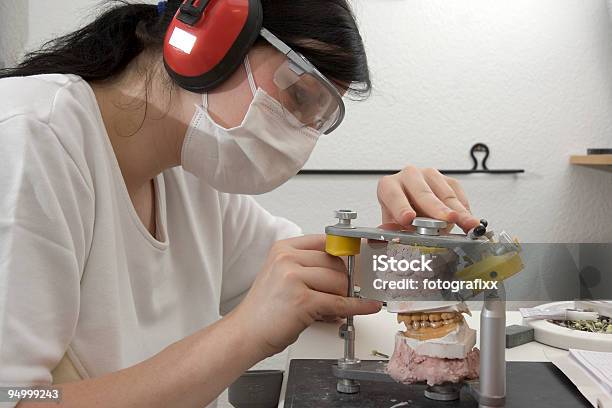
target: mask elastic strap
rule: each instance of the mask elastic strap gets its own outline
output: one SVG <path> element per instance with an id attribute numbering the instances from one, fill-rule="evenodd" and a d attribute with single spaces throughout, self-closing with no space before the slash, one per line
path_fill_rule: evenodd
<path id="1" fill-rule="evenodd" d="M 248 55 L 245 57 L 244 64 L 247 74 L 247 76 L 249 83 L 253 96 L 255 96 L 257 89 L 257 88 L 252 71 L 249 60 Z M 202 105 L 205 110 L 209 109 L 208 108 L 208 93 L 204 93 L 203 95 L 202 93 Z"/>
<path id="2" fill-rule="evenodd" d="M 244 64 L 247 74 L 247 76 L 250 86 L 254 97 L 257 91 L 257 88 L 252 71 L 249 60 L 248 55 L 247 55 L 244 60 Z"/>

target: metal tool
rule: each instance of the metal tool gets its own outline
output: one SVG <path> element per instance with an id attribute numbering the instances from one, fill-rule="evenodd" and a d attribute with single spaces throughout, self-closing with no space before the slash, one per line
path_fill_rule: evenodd
<path id="1" fill-rule="evenodd" d="M 353 281 L 355 273 L 355 256 L 361 252 L 361 239 L 398 243 L 426 249 L 444 248 L 452 250 L 460 248 L 464 257 L 474 261 L 455 273 L 455 277 L 464 280 L 486 279 L 499 282 L 498 288 L 485 291 L 483 308 L 481 314 L 480 345 L 480 381 L 467 381 L 462 384 L 478 401 L 481 408 L 504 406 L 506 391 L 505 340 L 505 295 L 502 282 L 520 271 L 523 267 L 519 254 L 521 245 L 504 233 L 497 235 L 492 231 L 487 231 L 488 224 L 484 219 L 477 227 L 465 234 L 452 234 L 447 231 L 447 222 L 419 217 L 414 220 L 412 228 L 400 231 L 354 226 L 351 221 L 357 218 L 357 212 L 350 210 L 340 210 L 335 212 L 338 223 L 326 228 L 326 250 L 331 256 L 348 256 L 348 296 L 354 296 Z M 344 341 L 344 357 L 332 368 L 337 380 L 337 392 L 349 394 L 359 393 L 360 388 L 359 381 L 394 382 L 387 373 L 383 362 L 361 361 L 355 356 L 355 345 L 356 335 L 353 318 L 347 316 L 347 321 L 340 329 L 340 336 Z M 459 399 L 460 383 L 426 387 L 425 394 L 427 398 L 443 401 Z M 454 295 L 456 300 L 461 301 L 474 297 L 482 291 L 463 292 Z"/>
<path id="2" fill-rule="evenodd" d="M 347 316 L 346 321 L 340 328 L 339 335 L 344 341 L 344 357 L 338 361 L 338 367 L 349 370 L 360 365 L 360 360 L 355 357 L 355 329 L 352 316 Z M 347 256 L 348 284 L 347 297 L 355 297 L 354 286 L 355 255 L 359 253 L 360 243 L 352 240 L 343 248 L 337 248 L 333 251 L 335 256 Z M 334 227 L 343 230 L 350 230 L 355 228 L 350 222 L 357 218 L 357 213 L 349 210 L 340 210 L 335 212 L 335 216 L 339 221 Z M 338 378 L 337 391 L 342 393 L 351 394 L 359 392 L 359 384 L 357 380 L 346 378 Z M 333 237 L 331 243 L 327 245 L 333 245 Z"/>

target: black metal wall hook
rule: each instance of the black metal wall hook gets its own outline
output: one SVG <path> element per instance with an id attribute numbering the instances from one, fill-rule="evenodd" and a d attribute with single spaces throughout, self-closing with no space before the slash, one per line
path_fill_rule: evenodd
<path id="1" fill-rule="evenodd" d="M 470 155 L 473 161 L 473 165 L 472 170 L 478 170 L 478 160 L 475 153 L 485 153 L 484 157 L 482 161 L 482 170 L 489 170 L 487 166 L 487 161 L 490 155 L 490 151 L 487 145 L 483 143 L 477 143 L 472 147 L 470 151 Z"/>
<path id="2" fill-rule="evenodd" d="M 460 170 L 440 170 L 441 173 L 450 175 L 473 174 L 518 174 L 525 173 L 525 169 L 488 169 L 487 162 L 490 156 L 490 149 L 485 143 L 477 143 L 470 149 L 470 154 L 473 164 L 472 169 Z M 484 154 L 481 162 L 479 162 L 477 155 L 478 153 Z"/>
<path id="3" fill-rule="evenodd" d="M 451 175 L 486 174 L 498 175 L 509 174 L 520 174 L 525 173 L 525 169 L 489 169 L 487 163 L 491 153 L 489 147 L 483 143 L 476 143 L 470 150 L 470 154 L 473 164 L 472 169 L 463 169 L 439 170 L 442 174 Z M 298 172 L 302 175 L 390 175 L 398 173 L 400 170 L 364 169 L 308 169 Z M 485 154 L 481 162 L 479 162 L 477 154 Z"/>

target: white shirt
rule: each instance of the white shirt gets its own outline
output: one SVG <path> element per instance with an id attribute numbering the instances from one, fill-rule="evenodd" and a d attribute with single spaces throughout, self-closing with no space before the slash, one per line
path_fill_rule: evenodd
<path id="1" fill-rule="evenodd" d="M 180 168 L 169 170 L 155 178 L 158 240 L 142 224 L 132 204 L 101 117 L 92 88 L 77 76 L 45 75 L 0 80 L 0 273 L 0 386 L 22 386 L 54 383 L 52 372 L 67 357 L 81 378 L 95 377 L 131 366 L 152 356 L 167 346 L 216 321 L 219 317 L 219 309 L 234 306 L 246 293 L 274 241 L 301 234 L 298 227 L 284 219 L 271 216 L 250 197 L 220 193 Z"/>

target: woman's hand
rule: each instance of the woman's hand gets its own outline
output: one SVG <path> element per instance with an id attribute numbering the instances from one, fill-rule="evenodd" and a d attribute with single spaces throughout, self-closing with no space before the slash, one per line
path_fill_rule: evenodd
<path id="1" fill-rule="evenodd" d="M 479 224 L 479 220 L 471 214 L 468 200 L 458 181 L 450 177 L 442 175 L 438 170 L 431 168 L 422 169 L 412 166 L 408 166 L 400 172 L 394 175 L 382 177 L 378 185 L 378 198 L 382 211 L 382 224 L 393 223 L 406 227 L 410 226 L 416 216 L 423 216 L 446 221 L 450 224 L 457 224 L 466 232 Z"/>
<path id="2" fill-rule="evenodd" d="M 276 354 L 298 339 L 299 334 L 316 320 L 376 313 L 382 308 L 380 302 L 345 297 L 348 289 L 347 270 L 342 259 L 325 253 L 325 235 L 311 235 L 280 241 L 274 245 L 263 268 L 243 302 L 232 312 L 234 321 L 244 329 L 248 336 L 245 341 L 257 342 L 265 356 Z"/>

